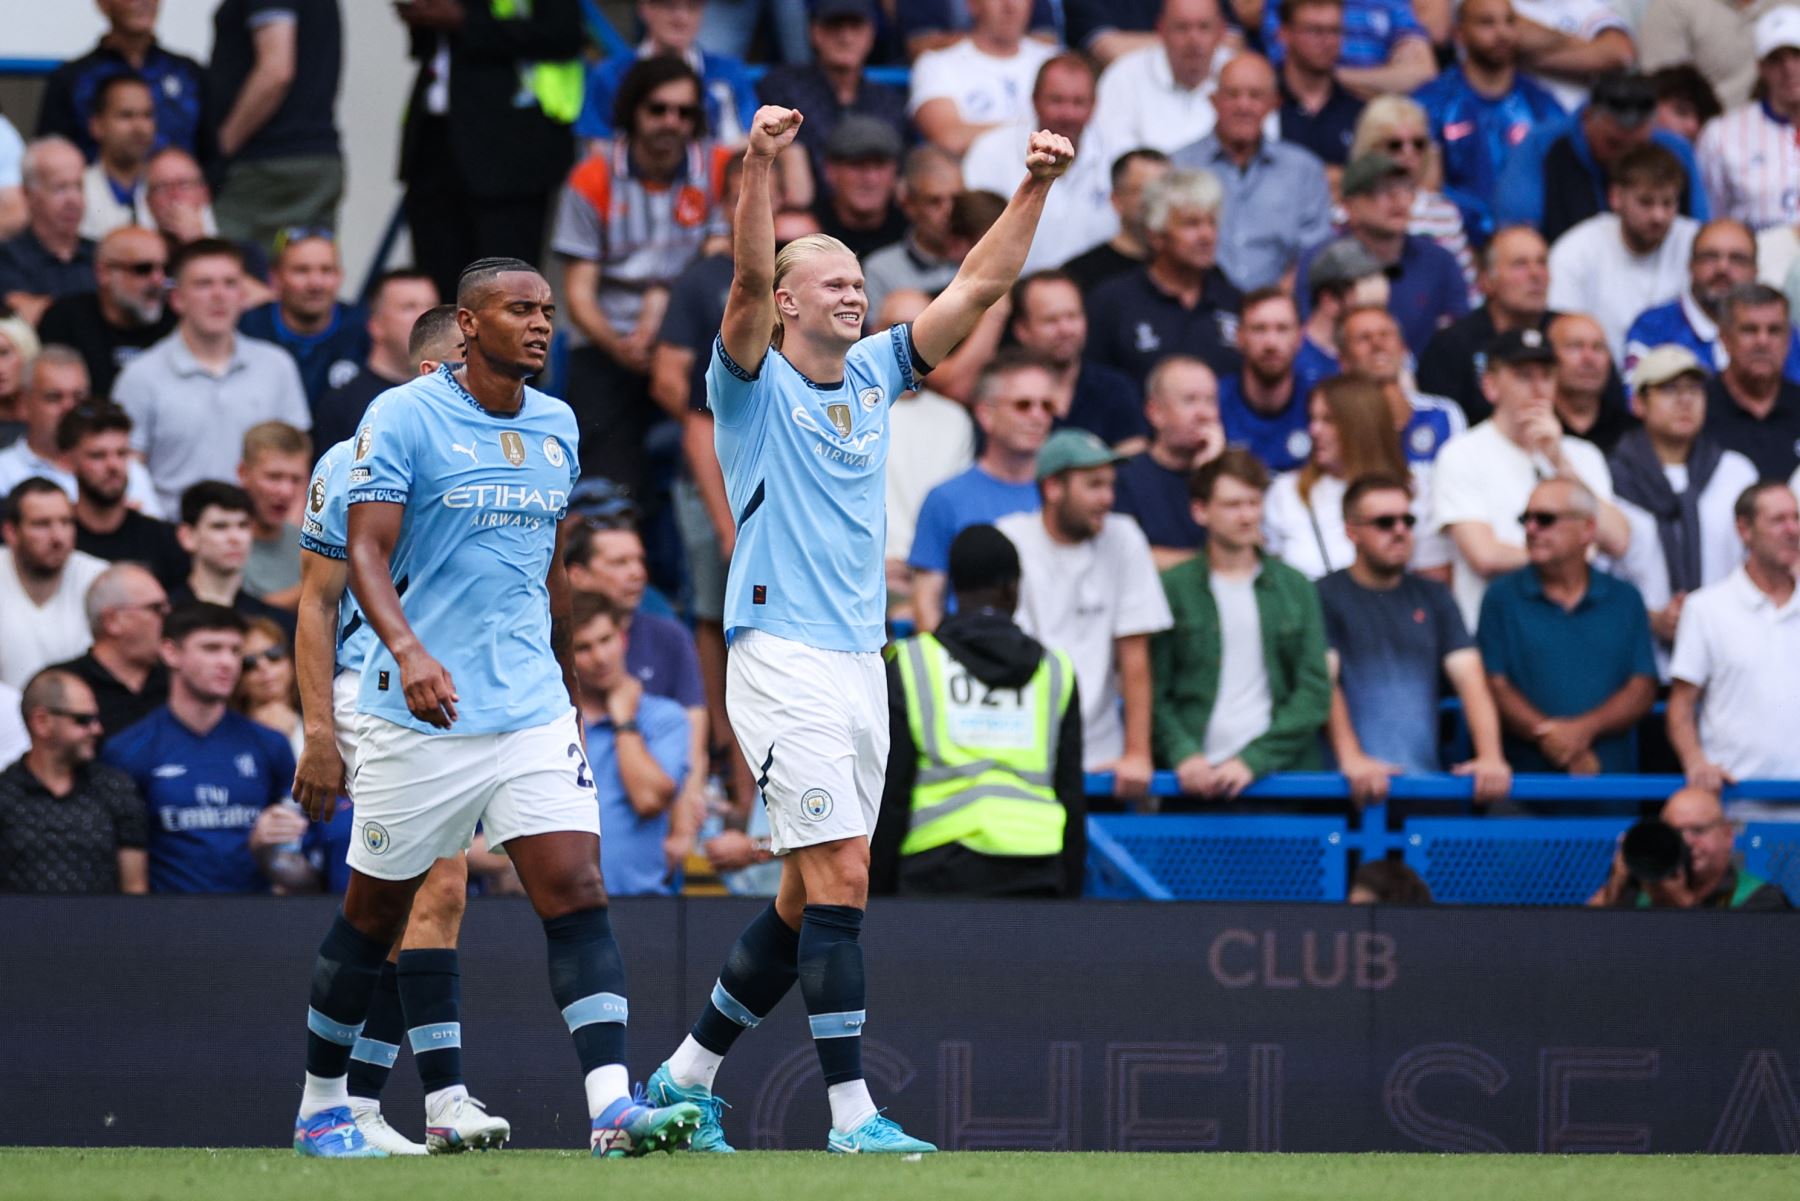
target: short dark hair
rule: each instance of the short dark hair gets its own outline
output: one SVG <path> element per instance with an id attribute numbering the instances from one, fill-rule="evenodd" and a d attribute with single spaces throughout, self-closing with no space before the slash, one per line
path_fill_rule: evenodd
<path id="1" fill-rule="evenodd" d="M 1039 284 L 1062 283 L 1076 287 L 1079 293 L 1079 286 L 1072 276 L 1060 268 L 1038 270 L 1022 276 L 1013 285 L 1010 298 L 1011 320 L 1019 320 L 1027 308 L 1028 295 L 1031 289 Z"/>
<path id="2" fill-rule="evenodd" d="M 1091 61 L 1084 55 L 1071 51 L 1064 51 L 1044 61 L 1040 66 L 1034 80 L 1031 96 L 1035 99 L 1043 87 L 1046 76 L 1051 72 L 1057 70 L 1072 70 L 1085 74 L 1091 86 L 1097 81 L 1096 71 Z"/>
<path id="3" fill-rule="evenodd" d="M 32 495 L 53 494 L 66 498 L 67 494 L 60 485 L 42 476 L 31 476 L 16 484 L 5 498 L 3 517 L 5 523 L 16 525 L 21 517 L 23 502 Z"/>
<path id="4" fill-rule="evenodd" d="M 1784 292 L 1759 281 L 1741 285 L 1729 291 L 1720 303 L 1718 324 L 1721 329 L 1735 329 L 1739 311 L 1744 308 L 1757 308 L 1773 305 L 1780 305 L 1786 315 L 1789 310 L 1789 302 Z"/>
<path id="5" fill-rule="evenodd" d="M 181 524 L 192 527 L 198 524 L 208 509 L 217 508 L 230 512 L 240 512 L 248 515 L 253 514 L 253 504 L 247 492 L 241 486 L 218 480 L 204 480 L 190 486 L 181 493 L 179 508 Z"/>
<path id="6" fill-rule="evenodd" d="M 1228 477 L 1266 494 L 1270 484 L 1268 468 L 1256 455 L 1243 447 L 1229 447 L 1217 457 L 1199 467 L 1190 477 L 1189 486 L 1191 498 L 1202 502 L 1209 502 L 1219 479 Z"/>
<path id="7" fill-rule="evenodd" d="M 1007 200 L 995 193 L 982 190 L 965 190 L 953 198 L 948 226 L 952 236 L 971 242 L 979 240 L 997 222 L 1007 205 Z"/>
<path id="8" fill-rule="evenodd" d="M 1340 9 L 1344 8 L 1344 0 L 1280 0 L 1278 7 L 1278 17 L 1280 25 L 1284 27 L 1291 26 L 1298 11 L 1306 7 L 1323 7 L 1327 6 Z"/>
<path id="9" fill-rule="evenodd" d="M 633 613 L 606 596 L 597 593 L 578 591 L 572 595 L 571 630 L 578 631 L 597 617 L 608 617 L 616 627 L 622 628 L 630 622 Z"/>
<path id="10" fill-rule="evenodd" d="M 1240 314 L 1247 314 L 1254 308 L 1268 302 L 1279 300 L 1292 305 L 1298 316 L 1298 305 L 1291 291 L 1277 284 L 1271 284 L 1251 291 L 1242 297 L 1239 308 Z"/>
<path id="11" fill-rule="evenodd" d="M 188 264 L 203 258 L 219 257 L 231 259 L 241 271 L 247 270 L 245 252 L 235 243 L 220 237 L 202 237 L 182 245 L 174 251 L 168 270 L 168 278 L 178 280 Z"/>
<path id="12" fill-rule="evenodd" d="M 163 622 L 163 638 L 178 645 L 196 633 L 218 631 L 234 632 L 242 635 L 248 632 L 248 621 L 231 607 L 203 601 L 191 601 L 179 605 L 172 609 Z"/>
<path id="13" fill-rule="evenodd" d="M 90 114 L 99 114 L 105 112 L 109 104 L 113 92 L 122 87 L 129 86 L 139 86 L 150 92 L 154 101 L 154 91 L 149 81 L 138 72 L 127 70 L 108 76 L 99 83 L 93 94 L 89 110 Z"/>
<path id="14" fill-rule="evenodd" d="M 458 305 L 452 303 L 436 305 L 420 314 L 410 331 L 407 345 L 408 357 L 416 364 L 426 357 L 425 352 L 457 326 Z"/>
<path id="15" fill-rule="evenodd" d="M 1734 504 L 1734 517 L 1738 521 L 1750 524 L 1754 522 L 1761 496 L 1768 491 L 1788 487 L 1785 481 L 1770 479 L 1764 479 L 1748 486 L 1739 495 Z"/>
<path id="16" fill-rule="evenodd" d="M 1429 886 L 1413 868 L 1399 860 L 1379 859 L 1362 864 L 1354 874 L 1351 887 L 1367 889 L 1382 903 L 1417 904 L 1431 904 L 1433 899 Z"/>
<path id="17" fill-rule="evenodd" d="M 1723 113 L 1723 107 L 1709 80 L 1691 63 L 1681 63 L 1660 69 L 1650 74 L 1649 81 L 1658 102 L 1673 101 L 1686 104 L 1693 109 L 1701 126 Z"/>
<path id="18" fill-rule="evenodd" d="M 613 520 L 582 518 L 565 534 L 563 562 L 565 567 L 586 566 L 593 557 L 597 538 L 604 533 L 622 532 L 631 534 L 642 541 L 642 536 L 635 526 L 635 513 L 631 519 Z"/>
<path id="19" fill-rule="evenodd" d="M 1017 548 L 1002 532 L 990 524 L 978 523 L 967 527 L 957 534 L 950 546 L 948 556 L 948 577 L 951 591 L 958 595 L 986 592 L 1019 583 L 1022 571 Z"/>
<path id="20" fill-rule="evenodd" d="M 512 273 L 524 273 L 542 276 L 542 272 L 535 266 L 524 260 L 512 257 L 487 257 L 473 261 L 464 268 L 458 279 L 455 302 L 457 308 L 478 308 L 481 293 L 502 275 Z"/>
<path id="21" fill-rule="evenodd" d="M 57 425 L 56 442 L 58 451 L 66 454 L 74 449 L 85 438 L 104 433 L 130 433 L 134 427 L 131 419 L 124 409 L 111 403 L 100 402 L 80 405 L 65 413 Z"/>
<path id="22" fill-rule="evenodd" d="M 972 402 L 978 405 L 988 400 L 998 381 L 1013 374 L 1028 370 L 1040 370 L 1054 377 L 1055 369 L 1048 360 L 1038 353 L 1019 346 L 1004 347 L 992 356 L 982 367 L 978 375 Z"/>
<path id="23" fill-rule="evenodd" d="M 669 53 L 641 60 L 631 67 L 620 82 L 614 100 L 611 116 L 614 135 L 621 138 L 629 138 L 636 112 L 654 91 L 669 83 L 680 80 L 690 80 L 694 86 L 699 113 L 692 131 L 692 137 L 698 139 L 706 136 L 709 130 L 705 108 L 706 89 L 700 75 L 681 57 Z"/>
<path id="24" fill-rule="evenodd" d="M 1120 185 L 1131 165 L 1139 160 L 1167 164 L 1170 160 L 1165 152 L 1149 147 L 1140 147 L 1125 152 L 1114 159 L 1110 167 L 1110 182 L 1115 189 Z"/>
<path id="25" fill-rule="evenodd" d="M 1410 498 L 1414 495 L 1411 481 L 1383 472 L 1371 472 L 1356 477 L 1347 488 L 1342 501 L 1342 514 L 1347 521 L 1364 497 L 1377 492 L 1398 491 Z"/>
<path id="26" fill-rule="evenodd" d="M 387 270 L 376 276 L 369 286 L 367 294 L 370 307 L 378 306 L 385 290 L 390 284 L 401 282 L 423 282 L 436 284 L 432 275 L 418 268 L 406 266 Z"/>
<path id="27" fill-rule="evenodd" d="M 1680 160 L 1672 151 L 1654 141 L 1631 148 L 1622 155 L 1610 175 L 1610 184 L 1623 188 L 1650 187 L 1674 188 L 1679 192 L 1687 187 L 1687 173 Z"/>

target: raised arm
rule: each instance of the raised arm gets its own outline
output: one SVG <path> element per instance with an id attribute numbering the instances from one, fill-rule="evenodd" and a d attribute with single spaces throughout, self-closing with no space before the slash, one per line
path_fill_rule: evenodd
<path id="1" fill-rule="evenodd" d="M 1025 262 L 1052 183 L 1067 170 L 1074 157 L 1074 147 L 1065 137 L 1040 130 L 1030 136 L 1025 163 L 1028 174 L 997 221 L 967 254 L 951 284 L 912 323 L 912 342 L 920 357 L 928 364 L 937 364 L 953 351 L 974 328 L 983 314 L 1011 289 Z"/>
<path id="2" fill-rule="evenodd" d="M 394 658 L 401 672 L 404 693 L 410 713 L 436 728 L 448 729 L 455 722 L 458 697 L 450 674 L 423 647 L 409 624 L 391 576 L 391 560 L 405 516 L 403 503 L 368 501 L 350 506 L 348 520 L 349 582 L 369 623 Z"/>
<path id="3" fill-rule="evenodd" d="M 726 352 L 745 373 L 756 374 L 769 347 L 777 313 L 774 296 L 775 237 L 771 194 L 773 159 L 793 141 L 804 117 L 796 110 L 764 105 L 753 117 L 733 228 L 733 277 L 720 330 Z"/>
<path id="4" fill-rule="evenodd" d="M 301 581 L 294 650 L 305 737 L 294 780 L 293 797 L 312 820 L 330 821 L 343 790 L 345 766 L 337 750 L 332 690 L 336 645 L 335 631 L 340 602 L 348 581 L 348 562 L 302 548 L 300 555 Z"/>

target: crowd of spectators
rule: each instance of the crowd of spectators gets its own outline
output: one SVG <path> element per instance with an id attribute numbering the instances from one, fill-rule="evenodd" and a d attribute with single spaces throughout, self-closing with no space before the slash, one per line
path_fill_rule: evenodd
<path id="1" fill-rule="evenodd" d="M 1185 807 L 1230 800 L 1271 772 L 1336 766 L 1358 800 L 1380 799 L 1392 774 L 1456 770 L 1484 803 L 1506 797 L 1513 772 L 1679 771 L 1706 796 L 1735 780 L 1800 779 L 1800 744 L 1784 728 L 1800 701 L 1800 336 L 1790 312 L 1800 287 L 1800 4 L 1685 0 L 1063 0 L 646 0 L 608 6 L 632 39 L 612 54 L 588 44 L 577 0 L 418 0 L 394 7 L 415 62 L 398 165 L 414 261 L 350 296 L 335 231 L 343 184 L 340 0 L 220 0 L 207 65 L 158 45 L 154 1 L 97 0 L 109 32 L 48 77 L 29 140 L 0 116 L 0 711 L 0 746 L 23 756 L 0 780 L 0 888 L 305 889 L 331 886 L 334 829 L 310 828 L 282 801 L 299 733 L 289 659 L 309 464 L 354 431 L 374 395 L 456 354 L 419 348 L 467 260 L 509 254 L 555 269 L 564 319 L 550 379 L 580 419 L 582 476 L 569 545 L 583 691 L 614 891 L 672 891 L 690 865 L 729 874 L 758 861 L 752 783 L 725 718 L 722 593 L 734 537 L 705 408 L 704 372 L 729 283 L 737 152 L 758 103 L 792 105 L 807 119 L 776 172 L 777 241 L 829 232 L 863 257 L 871 333 L 915 316 L 1000 212 L 1029 130 L 1048 127 L 1076 144 L 1014 291 L 894 409 L 889 431 L 888 582 L 896 624 L 931 632 L 956 611 L 950 547 L 967 528 L 991 524 L 1017 548 L 1016 636 L 1067 655 L 1077 676 L 1083 761 L 1136 803 L 1159 768 L 1176 773 Z M 52 847 L 18 818 L 60 805 L 84 811 Z M 1448 758 L 1437 715 L 1450 694 L 1461 703 L 1463 746 Z M 505 890 L 504 860 L 478 855 L 476 875 Z"/>

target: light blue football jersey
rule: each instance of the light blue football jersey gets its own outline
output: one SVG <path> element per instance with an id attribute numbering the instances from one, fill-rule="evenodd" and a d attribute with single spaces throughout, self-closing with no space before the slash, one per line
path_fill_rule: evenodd
<path id="1" fill-rule="evenodd" d="M 808 379 L 772 347 L 754 377 L 729 358 L 721 338 L 716 338 L 706 377 L 708 403 L 715 419 L 715 446 L 739 530 L 727 582 L 724 617 L 727 632 L 754 627 L 822 650 L 877 652 L 885 642 L 886 469 L 889 450 L 889 406 L 928 370 L 914 351 L 909 324 L 858 340 L 848 351 L 841 383 L 823 386 Z"/>
<path id="2" fill-rule="evenodd" d="M 571 703 L 551 644 L 547 575 L 555 549 L 556 529 L 579 471 L 577 421 L 568 405 L 528 386 L 520 412 L 510 417 L 486 412 L 446 366 L 383 394 L 387 404 L 373 405 L 352 446 L 347 481 L 347 503 L 404 503 L 406 512 L 390 566 L 403 609 L 422 646 L 450 673 L 458 696 L 458 719 L 449 732 L 432 728 L 409 714 L 396 661 L 384 645 L 375 640 L 364 658 L 358 710 L 424 732 L 462 735 L 516 731 L 542 725 L 567 713 Z"/>
<path id="3" fill-rule="evenodd" d="M 340 561 L 347 560 L 347 494 L 354 439 L 347 439 L 329 448 L 314 467 L 299 539 L 301 548 Z M 371 645 L 377 640 L 348 587 L 341 596 L 335 630 L 335 671 L 361 670 Z M 367 421 L 381 401 L 379 397 L 364 416 Z"/>

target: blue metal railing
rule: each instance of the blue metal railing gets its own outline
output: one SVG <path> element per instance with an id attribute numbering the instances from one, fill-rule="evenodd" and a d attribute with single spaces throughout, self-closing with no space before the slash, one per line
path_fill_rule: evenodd
<path id="1" fill-rule="evenodd" d="M 1516 774 L 1509 799 L 1537 803 L 1616 803 L 1660 801 L 1684 785 L 1683 777 L 1673 775 L 1607 775 L 1580 777 L 1557 774 Z M 1348 780 L 1339 772 L 1293 772 L 1269 776 L 1255 782 L 1241 796 L 1255 800 L 1350 799 Z M 1446 773 L 1395 776 L 1390 780 L 1389 799 L 1416 801 L 1471 801 L 1473 784 L 1469 778 Z M 1748 799 L 1800 803 L 1800 780 L 1750 780 L 1727 786 L 1725 800 Z M 1150 796 L 1175 797 L 1183 795 L 1173 771 L 1159 771 L 1152 777 Z M 1112 773 L 1096 772 L 1086 774 L 1087 794 L 1094 796 L 1112 796 L 1114 784 Z"/>

